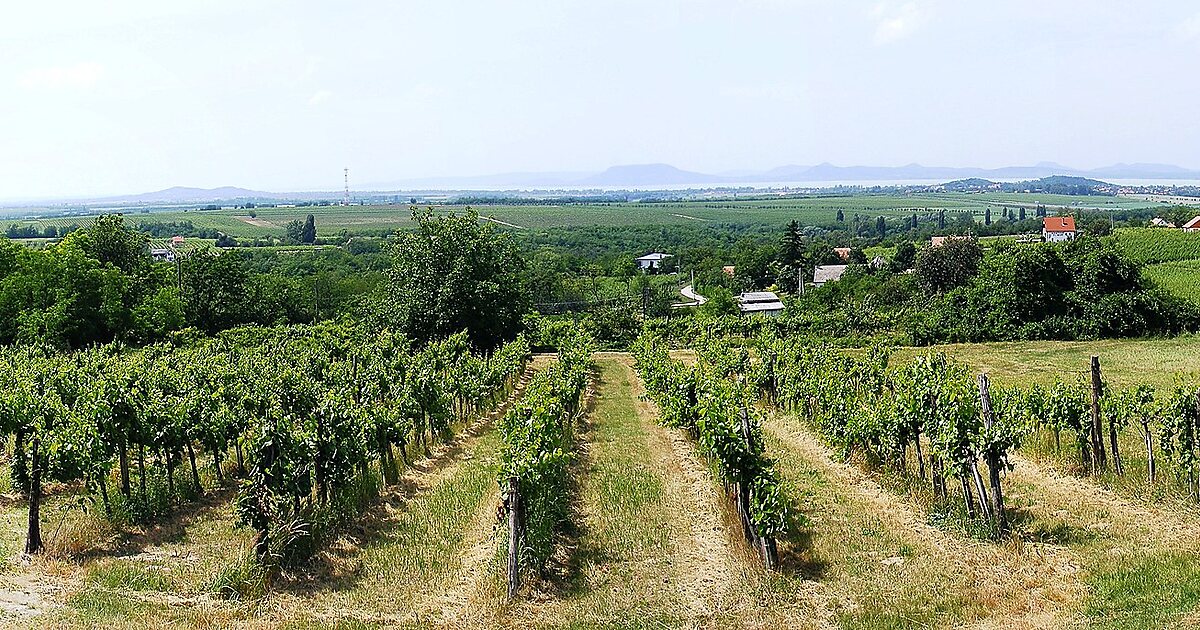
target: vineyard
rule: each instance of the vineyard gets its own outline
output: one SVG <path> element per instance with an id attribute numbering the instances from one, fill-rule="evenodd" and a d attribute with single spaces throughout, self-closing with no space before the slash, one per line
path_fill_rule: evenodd
<path id="1" fill-rule="evenodd" d="M 1190 619 L 1200 601 L 1200 383 L 1194 376 L 1124 372 L 1107 351 L 1103 362 L 1065 353 L 1072 368 L 1041 379 L 985 374 L 939 351 L 843 350 L 796 338 L 735 340 L 710 334 L 681 352 L 647 332 L 630 353 L 594 353 L 594 342 L 577 329 L 563 329 L 556 354 L 536 354 L 520 339 L 489 353 L 473 352 L 461 334 L 423 347 L 346 325 L 236 330 L 207 341 L 182 340 L 134 351 L 110 345 L 63 356 L 40 348 L 4 350 L 0 404 L 10 470 L 0 537 L 11 560 L 0 580 L 0 603 L 11 626 L 459 627 L 612 625 L 636 618 L 655 626 L 850 627 L 1165 627 Z"/>
<path id="2" fill-rule="evenodd" d="M 1122 228 L 1114 233 L 1114 239 L 1118 245 L 1130 259 L 1136 262 L 1146 264 L 1200 259 L 1200 233 L 1184 232 L 1180 230 L 1157 228 Z"/>

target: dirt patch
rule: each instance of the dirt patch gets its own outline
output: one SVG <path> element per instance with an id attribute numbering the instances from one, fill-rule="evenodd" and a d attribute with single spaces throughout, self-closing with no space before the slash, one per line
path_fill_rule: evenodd
<path id="1" fill-rule="evenodd" d="M 245 223 L 258 227 L 271 228 L 276 228 L 280 226 L 268 220 L 246 216 L 236 216 L 235 218 Z"/>
<path id="2" fill-rule="evenodd" d="M 19 619 L 28 620 L 61 607 L 56 601 L 58 594 L 64 590 L 62 586 L 41 578 L 23 574 L 5 576 L 0 582 L 0 622 L 4 619 Z"/>

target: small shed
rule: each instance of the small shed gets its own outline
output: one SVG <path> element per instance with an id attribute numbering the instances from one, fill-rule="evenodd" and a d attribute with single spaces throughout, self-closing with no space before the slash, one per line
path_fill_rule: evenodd
<path id="1" fill-rule="evenodd" d="M 673 255 L 664 253 L 655 252 L 636 258 L 635 261 L 639 269 L 644 270 L 660 270 L 664 261 Z"/>
<path id="2" fill-rule="evenodd" d="M 822 286 L 828 282 L 833 282 L 840 279 L 848 269 L 849 265 L 821 265 L 814 268 L 813 283 L 816 286 Z"/>
<path id="3" fill-rule="evenodd" d="M 773 292 L 765 291 L 761 292 L 746 292 L 736 298 L 739 309 L 743 315 L 763 314 L 769 316 L 777 316 L 783 312 L 784 306 L 778 295 Z"/>

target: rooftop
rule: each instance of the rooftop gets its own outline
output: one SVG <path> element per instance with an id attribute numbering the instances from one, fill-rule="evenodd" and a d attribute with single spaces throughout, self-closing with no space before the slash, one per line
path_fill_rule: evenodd
<path id="1" fill-rule="evenodd" d="M 738 301 L 744 304 L 749 304 L 767 302 L 779 302 L 780 298 L 775 293 L 767 291 L 762 292 L 749 292 L 741 294 L 738 298 Z"/>
<path id="2" fill-rule="evenodd" d="M 642 260 L 651 261 L 659 261 L 663 260 L 667 258 L 673 257 L 673 255 L 664 253 L 659 253 L 650 253 L 646 255 L 636 258 L 635 260 L 642 261 Z"/>
<path id="3" fill-rule="evenodd" d="M 766 312 L 783 310 L 785 307 L 781 301 L 776 300 L 772 302 L 743 303 L 739 305 L 739 309 L 744 313 Z"/>
<path id="4" fill-rule="evenodd" d="M 814 283 L 821 284 L 826 282 L 838 280 L 845 272 L 849 265 L 823 265 L 815 267 L 813 279 Z"/>
<path id="5" fill-rule="evenodd" d="M 1049 232 L 1076 232 L 1075 221 L 1073 217 L 1060 216 L 1058 217 L 1044 217 L 1044 231 Z"/>

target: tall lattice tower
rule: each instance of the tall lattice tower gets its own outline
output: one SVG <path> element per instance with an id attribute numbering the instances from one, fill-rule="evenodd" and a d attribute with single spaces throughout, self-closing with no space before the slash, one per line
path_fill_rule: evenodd
<path id="1" fill-rule="evenodd" d="M 350 206 L 350 194 L 348 180 L 348 168 L 344 168 L 344 195 L 342 205 L 345 206 Z"/>

